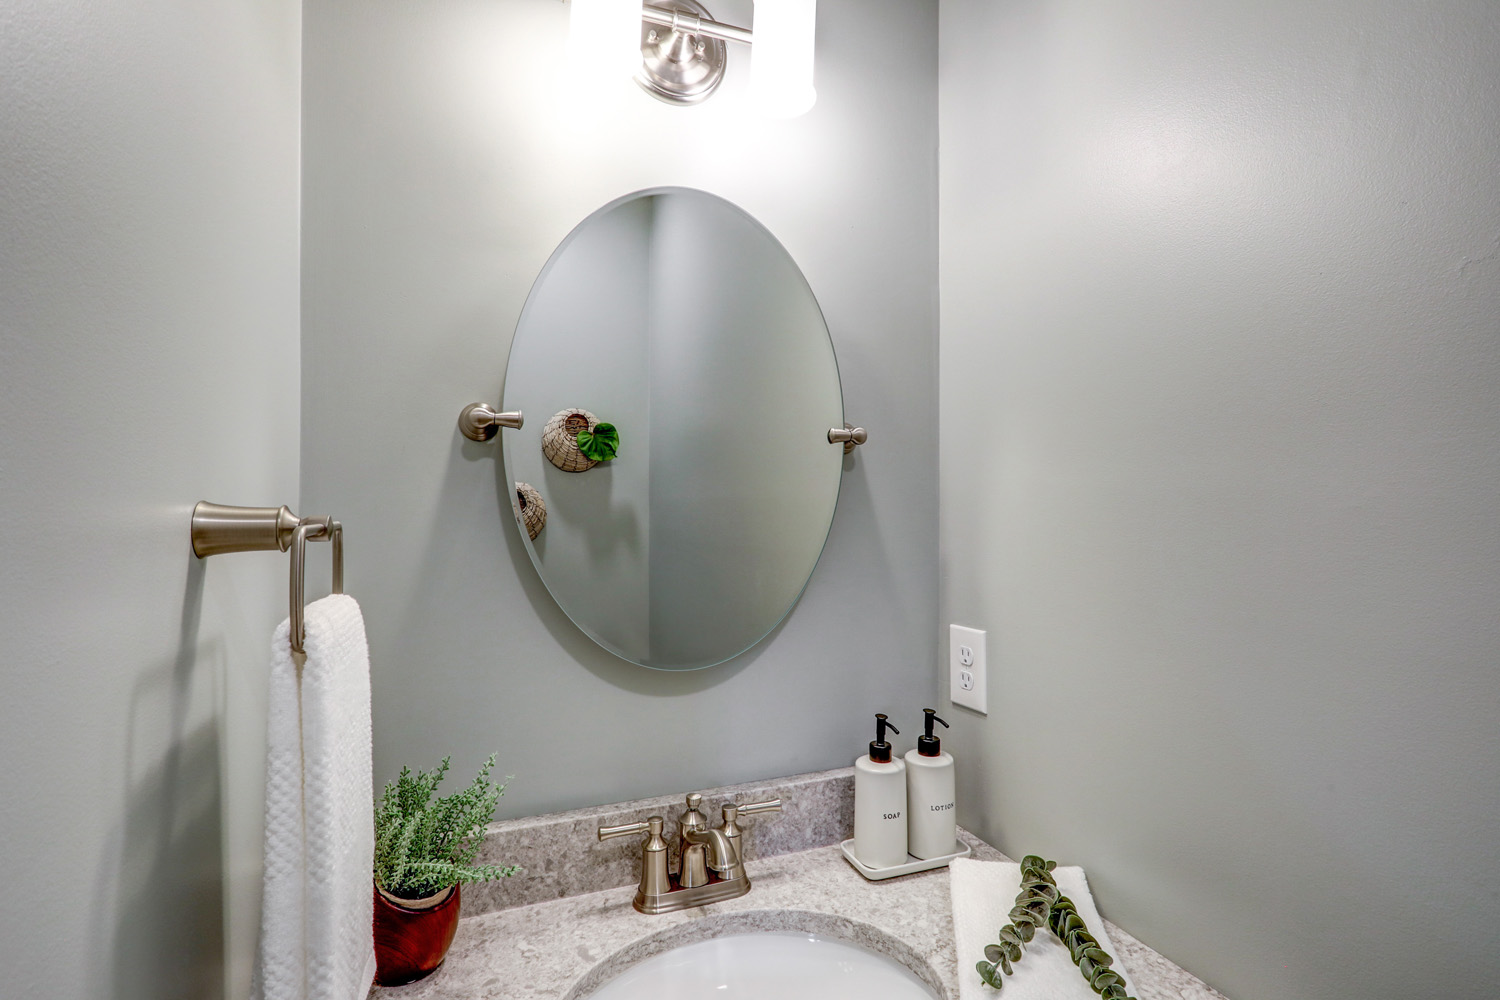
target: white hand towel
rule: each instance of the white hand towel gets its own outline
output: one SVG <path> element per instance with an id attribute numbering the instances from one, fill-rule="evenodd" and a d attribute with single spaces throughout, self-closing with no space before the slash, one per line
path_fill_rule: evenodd
<path id="1" fill-rule="evenodd" d="M 332 595 L 306 607 L 306 656 L 291 653 L 288 622 L 283 621 L 273 640 L 267 752 L 265 869 L 261 939 L 254 995 L 265 1000 L 359 1000 L 368 994 L 375 971 L 372 923 L 373 833 L 370 684 L 367 642 L 358 603 L 346 595 Z"/>
<path id="2" fill-rule="evenodd" d="M 950 863 L 952 903 L 954 918 L 960 1000 L 990 1000 L 1003 994 L 982 983 L 974 965 L 984 958 L 984 947 L 997 942 L 999 929 L 1010 922 L 1009 913 L 1020 890 L 1020 865 L 1013 863 L 957 859 Z M 1010 977 L 1005 977 L 1003 996 L 1008 1000 L 1097 1000 L 1097 996 L 1074 964 L 1066 947 L 1048 930 L 1039 928 Z M 1059 867 L 1052 873 L 1061 892 L 1072 900 L 1090 932 L 1114 961 L 1111 969 L 1126 979 L 1127 994 L 1137 995 L 1095 907 L 1081 867 Z"/>

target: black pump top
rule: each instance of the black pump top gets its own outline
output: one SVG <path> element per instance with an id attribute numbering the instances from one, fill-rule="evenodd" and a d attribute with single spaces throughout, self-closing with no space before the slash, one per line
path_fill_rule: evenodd
<path id="1" fill-rule="evenodd" d="M 934 735 L 934 722 L 941 723 L 945 728 L 949 728 L 949 724 L 935 715 L 935 710 L 927 707 L 924 711 L 924 720 L 925 734 L 918 737 L 917 744 L 918 753 L 922 756 L 935 757 L 941 755 L 941 746 L 940 739 Z"/>
<path id="2" fill-rule="evenodd" d="M 877 739 L 869 744 L 869 758 L 875 762 L 890 762 L 892 758 L 892 745 L 884 739 L 886 730 L 899 734 L 899 729 L 889 722 L 886 714 L 876 714 Z"/>

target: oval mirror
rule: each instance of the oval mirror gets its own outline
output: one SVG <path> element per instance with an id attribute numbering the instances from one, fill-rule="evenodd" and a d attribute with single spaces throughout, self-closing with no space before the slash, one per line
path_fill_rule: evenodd
<path id="1" fill-rule="evenodd" d="M 525 429 L 503 434 L 504 468 L 526 550 L 554 599 L 581 630 L 619 657 L 656 669 L 695 669 L 728 660 L 762 640 L 794 606 L 817 563 L 834 513 L 844 450 L 828 440 L 829 429 L 844 426 L 841 391 L 831 340 L 815 297 L 797 265 L 776 239 L 749 215 L 721 198 L 693 189 L 662 188 L 629 195 L 594 212 L 569 234 L 543 268 L 528 297 L 515 333 L 505 376 L 503 408 L 526 412 Z"/>

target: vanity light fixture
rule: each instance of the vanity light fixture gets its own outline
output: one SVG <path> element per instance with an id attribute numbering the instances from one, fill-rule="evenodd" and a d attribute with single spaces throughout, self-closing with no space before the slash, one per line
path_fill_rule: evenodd
<path id="1" fill-rule="evenodd" d="M 727 41 L 753 45 L 750 87 L 753 102 L 766 116 L 789 119 L 806 113 L 817 99 L 813 83 L 816 0 L 754 0 L 753 30 L 715 21 L 699 0 L 665 0 L 639 5 L 639 0 L 571 0 L 569 51 L 575 72 L 605 79 L 617 79 L 631 72 L 644 91 L 669 104 L 688 105 L 702 102 L 716 90 L 724 75 Z"/>

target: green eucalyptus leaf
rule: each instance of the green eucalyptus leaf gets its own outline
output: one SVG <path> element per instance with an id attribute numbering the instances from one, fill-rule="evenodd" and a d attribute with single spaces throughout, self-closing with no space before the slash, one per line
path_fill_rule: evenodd
<path id="1" fill-rule="evenodd" d="M 1033 940 L 1035 933 L 1035 926 L 1029 922 L 1018 922 L 1015 926 L 1020 937 L 1023 943 L 1028 943 Z"/>
<path id="2" fill-rule="evenodd" d="M 1084 977 L 1092 981 L 1093 975 L 1097 971 L 1097 967 L 1085 956 L 1075 956 L 1075 963 Z"/>
<path id="3" fill-rule="evenodd" d="M 1097 990 L 1101 991 L 1111 985 L 1116 985 L 1123 984 L 1123 979 L 1116 973 L 1107 969 L 1102 969 L 1097 971 L 1090 981 L 1091 985 Z"/>
<path id="4" fill-rule="evenodd" d="M 1014 925 L 1007 925 L 1001 928 L 998 935 L 1002 942 L 1007 942 L 1020 943 L 1020 938 Z"/>
<path id="5" fill-rule="evenodd" d="M 997 990 L 1001 989 L 1002 983 L 1002 979 L 997 975 L 995 967 L 987 962 L 981 961 L 976 964 L 976 970 L 979 974 L 983 982 Z"/>
<path id="6" fill-rule="evenodd" d="M 599 462 L 608 461 L 616 457 L 620 440 L 618 431 L 613 424 L 599 421 L 592 430 L 580 431 L 576 438 L 578 449 L 589 460 Z"/>
<path id="7" fill-rule="evenodd" d="M 1003 953 L 1002 948 L 996 944 L 990 944 L 985 947 L 984 952 L 986 959 L 991 963 L 998 963 Z"/>
<path id="8" fill-rule="evenodd" d="M 1012 966 L 1010 957 L 1007 955 L 1002 955 L 999 964 L 1005 975 L 1012 975 L 1014 970 Z"/>
<path id="9" fill-rule="evenodd" d="M 1095 946 L 1089 948 L 1086 952 L 1087 956 L 1095 965 L 1106 967 L 1112 965 L 1113 959 L 1106 952 L 1099 947 Z"/>

